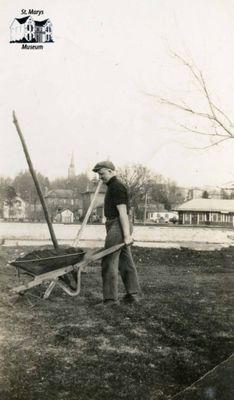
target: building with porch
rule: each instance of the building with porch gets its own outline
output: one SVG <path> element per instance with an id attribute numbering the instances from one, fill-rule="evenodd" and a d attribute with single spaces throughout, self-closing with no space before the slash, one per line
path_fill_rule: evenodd
<path id="1" fill-rule="evenodd" d="M 228 226 L 234 226 L 234 200 L 214 199 L 207 199 L 201 198 L 197 199 L 193 199 L 173 209 L 179 213 L 179 224 L 198 225 L 205 225 Z"/>

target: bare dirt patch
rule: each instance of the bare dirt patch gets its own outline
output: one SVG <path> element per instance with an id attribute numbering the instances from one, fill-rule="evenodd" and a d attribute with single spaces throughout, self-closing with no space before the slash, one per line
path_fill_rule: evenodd
<path id="1" fill-rule="evenodd" d="M 23 296 L 16 297 L 9 294 L 9 288 L 18 285 L 18 278 L 15 269 L 6 265 L 8 261 L 31 249 L 2 247 L 0 259 L 0 305 L 1 321 L 0 338 L 1 342 L 0 357 L 0 400 L 58 400 L 108 400 L 112 399 L 145 400 L 165 400 L 189 385 L 228 356 L 234 351 L 234 316 L 233 312 L 234 300 L 234 279 L 233 248 L 211 252 L 201 252 L 188 250 L 166 249 L 133 248 L 134 257 L 138 266 L 143 296 L 141 303 L 132 305 L 121 304 L 116 308 L 96 306 L 102 297 L 100 269 L 98 264 L 89 268 L 87 273 L 82 275 L 82 288 L 81 295 L 75 298 L 70 297 L 57 288 L 46 302 L 40 298 L 46 286 L 33 288 Z M 124 291 L 120 282 L 120 293 Z"/>

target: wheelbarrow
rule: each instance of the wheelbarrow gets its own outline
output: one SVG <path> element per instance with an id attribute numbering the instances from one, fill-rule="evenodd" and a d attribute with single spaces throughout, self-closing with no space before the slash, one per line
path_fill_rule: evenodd
<path id="1" fill-rule="evenodd" d="M 81 288 L 81 273 L 87 265 L 121 249 L 126 244 L 122 243 L 109 248 L 96 251 L 90 251 L 86 252 L 79 248 L 76 252 L 71 252 L 72 248 L 64 250 L 64 254 L 52 254 L 56 252 L 56 250 L 51 251 L 52 255 L 48 257 L 48 250 L 43 251 L 43 250 L 34 253 L 33 257 L 30 257 L 30 253 L 24 257 L 18 258 L 9 262 L 10 265 L 15 266 L 20 273 L 22 271 L 33 278 L 30 282 L 29 282 L 11 289 L 12 292 L 22 294 L 27 290 L 42 284 L 48 282 L 47 288 L 43 296 L 44 299 L 47 299 L 56 285 L 60 287 L 66 293 L 71 296 L 75 296 L 79 295 Z M 76 288 L 73 289 L 63 281 L 63 277 L 72 272 L 76 274 Z"/>

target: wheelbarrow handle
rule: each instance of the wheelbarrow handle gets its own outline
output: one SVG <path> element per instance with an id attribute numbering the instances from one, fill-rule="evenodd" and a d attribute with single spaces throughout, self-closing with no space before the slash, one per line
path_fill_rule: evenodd
<path id="1" fill-rule="evenodd" d="M 87 259 L 87 261 L 95 261 L 101 259 L 106 256 L 115 252 L 119 250 L 127 244 L 123 243 L 120 243 L 122 244 L 115 245 L 109 248 L 100 250 L 97 252 L 91 254 L 87 254 L 87 256 L 84 256 L 84 259 Z M 132 244 L 131 242 L 130 246 Z"/>

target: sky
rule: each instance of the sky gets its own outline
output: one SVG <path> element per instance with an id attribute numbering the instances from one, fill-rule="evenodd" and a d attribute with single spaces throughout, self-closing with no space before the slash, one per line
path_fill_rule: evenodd
<path id="1" fill-rule="evenodd" d="M 90 172 L 94 163 L 109 158 L 119 167 L 131 163 L 142 163 L 157 173 L 175 181 L 182 186 L 222 185 L 234 180 L 234 140 L 227 141 L 219 145 L 204 149 L 210 143 L 206 137 L 182 132 L 178 124 L 188 124 L 188 119 L 182 112 L 160 103 L 157 98 L 163 96 L 176 101 L 189 99 L 196 109 L 204 110 L 207 106 L 186 69 L 172 54 L 176 53 L 192 62 L 202 71 L 213 100 L 233 119 L 234 89 L 233 73 L 234 69 L 234 0 L 44 0 L 38 1 L 0 0 L 1 25 L 0 88 L 0 175 L 13 177 L 20 171 L 27 169 L 27 163 L 11 116 L 14 109 L 26 141 L 35 169 L 51 179 L 60 176 L 66 176 L 72 153 L 74 157 L 77 174 L 86 171 Z M 21 44 L 10 43 L 10 26 L 14 19 L 22 17 L 21 10 L 43 10 L 44 14 L 33 19 L 41 20 L 48 18 L 52 21 L 54 43 L 44 44 L 43 50 L 21 50 Z"/>

